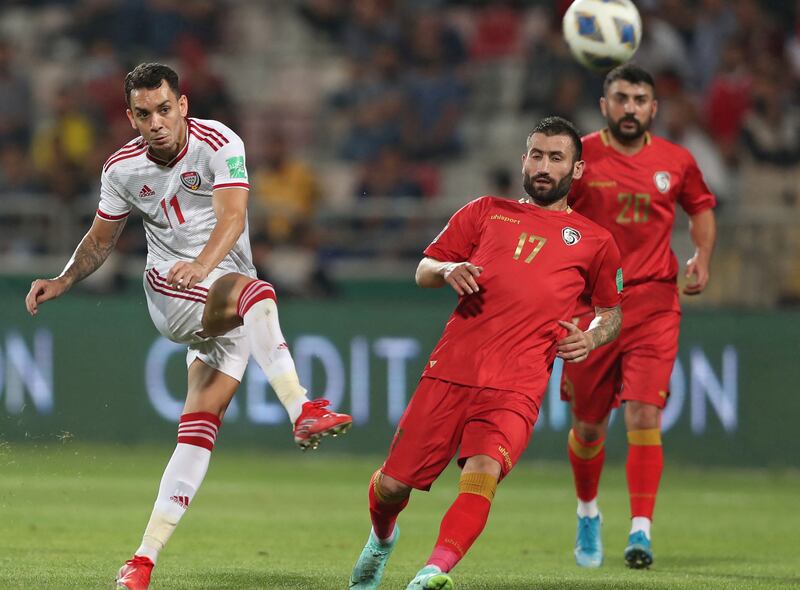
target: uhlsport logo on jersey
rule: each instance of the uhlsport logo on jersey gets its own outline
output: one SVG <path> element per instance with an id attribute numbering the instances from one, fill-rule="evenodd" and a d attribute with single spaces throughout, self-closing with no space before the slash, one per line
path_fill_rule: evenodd
<path id="1" fill-rule="evenodd" d="M 579 231 L 573 228 L 569 227 L 562 228 L 562 239 L 566 245 L 571 246 L 577 244 L 580 240 L 582 236 Z"/>
<path id="2" fill-rule="evenodd" d="M 226 161 L 229 171 L 231 178 L 244 178 L 246 177 L 244 160 L 243 156 L 235 156 L 237 157 L 228 158 Z"/>
<path id="3" fill-rule="evenodd" d="M 198 172 L 194 171 L 189 171 L 181 174 L 181 182 L 187 189 L 192 190 L 196 190 L 200 187 L 201 183 L 200 176 Z"/>
<path id="4" fill-rule="evenodd" d="M 665 171 L 659 171 L 654 174 L 654 182 L 659 192 L 665 193 L 669 190 L 671 177 L 669 173 Z"/>

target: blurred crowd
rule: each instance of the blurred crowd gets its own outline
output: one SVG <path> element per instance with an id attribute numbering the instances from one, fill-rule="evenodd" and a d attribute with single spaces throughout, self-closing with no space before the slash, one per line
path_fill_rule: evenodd
<path id="1" fill-rule="evenodd" d="M 597 106 L 603 76 L 583 69 L 571 58 L 561 35 L 561 18 L 570 1 L 308 0 L 258 2 L 245 0 L 7 0 L 0 8 L 0 254 L 36 255 L 69 252 L 80 233 L 61 244 L 37 235 L 17 218 L 30 215 L 31 200 L 77 218 L 76 231 L 91 218 L 102 161 L 133 136 L 124 114 L 123 75 L 137 63 L 156 59 L 177 69 L 193 116 L 222 120 L 245 138 L 252 185 L 254 250 L 261 270 L 291 293 L 331 294 L 335 287 L 325 271 L 334 258 L 416 256 L 415 212 L 444 211 L 488 191 L 508 197 L 518 195 L 517 162 L 528 128 L 543 114 L 561 114 L 588 133 L 604 125 Z M 755 290 L 747 300 L 758 305 L 800 300 L 800 193 L 800 3 L 772 0 L 637 0 L 643 20 L 643 42 L 634 59 L 655 74 L 661 107 L 654 132 L 691 149 L 720 203 L 719 215 L 737 229 L 719 263 L 724 272 L 746 274 L 748 256 L 760 261 L 746 283 L 777 282 L 768 298 Z M 120 243 L 122 252 L 141 253 L 145 244 L 134 227 Z M 403 248 L 393 247 L 394 236 L 405 239 Z"/>

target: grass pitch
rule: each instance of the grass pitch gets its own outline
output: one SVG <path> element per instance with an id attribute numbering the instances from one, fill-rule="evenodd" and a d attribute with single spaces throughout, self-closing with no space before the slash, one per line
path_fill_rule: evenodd
<path id="1" fill-rule="evenodd" d="M 796 515 L 800 475 L 795 472 L 724 471 L 680 468 L 667 462 L 654 528 L 655 565 L 648 571 L 628 571 L 621 559 L 629 524 L 623 467 L 608 466 L 601 486 L 606 562 L 600 570 L 579 570 L 573 560 L 575 505 L 567 459 L 561 464 L 522 463 L 500 487 L 486 531 L 453 574 L 457 590 L 656 589 L 767 589 L 800 588 L 800 518 Z M 328 441 L 318 454 L 247 453 L 218 447 L 203 487 L 158 563 L 151 588 L 155 590 L 342 589 L 369 531 L 366 497 L 366 482 L 382 458 L 357 458 L 335 454 L 335 441 Z M 0 589 L 111 589 L 116 570 L 138 545 L 171 446 L 140 448 L 63 444 L 44 445 L 0 445 Z M 428 494 L 416 493 L 400 520 L 402 535 L 380 588 L 402 590 L 427 557 L 437 534 L 440 519 L 455 495 L 457 472 L 451 467 Z"/>

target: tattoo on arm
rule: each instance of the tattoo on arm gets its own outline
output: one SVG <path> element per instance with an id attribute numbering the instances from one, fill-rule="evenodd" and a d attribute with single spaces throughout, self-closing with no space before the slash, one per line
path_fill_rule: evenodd
<path id="1" fill-rule="evenodd" d="M 595 348 L 608 343 L 616 339 L 620 332 L 622 319 L 622 314 L 620 306 L 610 308 L 595 308 L 596 315 L 590 326 L 589 332 L 591 332 Z"/>
<path id="2" fill-rule="evenodd" d="M 124 221 L 116 224 L 109 240 L 98 240 L 91 231 L 86 234 L 76 249 L 60 276 L 65 277 L 73 284 L 87 277 L 100 267 L 112 252 L 119 237 L 125 225 Z"/>

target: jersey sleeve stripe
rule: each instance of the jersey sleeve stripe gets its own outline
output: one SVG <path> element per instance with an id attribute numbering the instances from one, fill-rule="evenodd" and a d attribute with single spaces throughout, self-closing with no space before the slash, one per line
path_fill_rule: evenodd
<path id="1" fill-rule="evenodd" d="M 203 130 L 196 126 L 190 123 L 189 127 L 191 131 L 193 131 L 195 136 L 205 141 L 210 142 L 214 145 L 221 148 L 225 143 L 229 143 L 223 138 L 221 141 L 220 138 L 215 136 L 207 131 Z"/>
<path id="2" fill-rule="evenodd" d="M 189 133 L 194 137 L 210 146 L 215 152 L 220 148 L 217 145 L 213 143 L 207 138 L 198 134 L 194 129 L 190 129 Z"/>
<path id="3" fill-rule="evenodd" d="M 117 221 L 125 218 L 130 215 L 130 211 L 123 214 L 115 215 L 109 214 L 104 212 L 97 208 L 96 215 L 104 220 L 113 221 Z"/>
<path id="4" fill-rule="evenodd" d="M 190 126 L 191 130 L 194 131 L 195 135 L 204 140 L 210 141 L 219 147 L 221 147 L 228 142 L 215 136 L 207 131 L 201 129 L 196 126 Z"/>
<path id="5" fill-rule="evenodd" d="M 212 190 L 224 189 L 229 188 L 244 188 L 249 190 L 250 186 L 249 183 L 234 182 L 232 183 L 222 183 L 213 185 Z"/>
<path id="6" fill-rule="evenodd" d="M 107 159 L 104 164 L 104 165 L 119 156 L 127 154 L 136 151 L 140 150 L 144 146 L 141 144 L 137 144 L 130 147 L 124 148 L 115 152 L 110 156 Z"/>
<path id="7" fill-rule="evenodd" d="M 152 280 L 148 275 L 147 279 L 150 286 L 155 292 L 171 297 L 176 298 L 182 299 L 204 304 L 205 300 L 195 296 L 190 296 L 184 295 L 159 288 Z"/>
<path id="8" fill-rule="evenodd" d="M 106 172 L 116 163 L 120 161 L 138 156 L 146 152 L 148 148 L 144 147 L 140 147 L 136 151 L 124 154 L 112 159 L 105 164 L 103 169 Z"/>
<path id="9" fill-rule="evenodd" d="M 196 120 L 192 119 L 191 122 L 195 124 L 198 129 L 205 131 L 215 136 L 225 144 L 229 143 L 229 140 L 220 132 L 218 130 L 200 123 Z"/>
<path id="10" fill-rule="evenodd" d="M 148 272 L 153 274 L 154 278 L 158 279 L 166 284 L 166 278 L 159 274 L 155 268 L 151 268 Z M 196 285 L 193 290 L 201 291 L 207 294 L 209 290 L 207 288 Z"/>
<path id="11" fill-rule="evenodd" d="M 127 145 L 119 150 L 110 155 L 104 163 L 104 167 L 112 160 L 119 156 L 127 154 L 132 152 L 137 151 L 144 147 L 143 140 L 140 139 L 133 144 Z"/>

